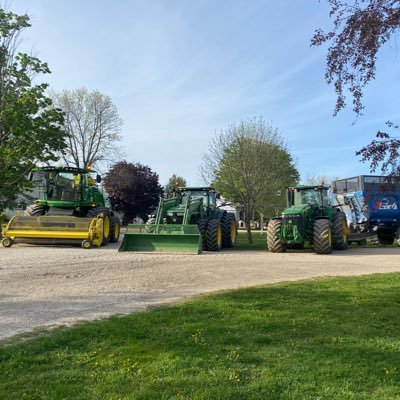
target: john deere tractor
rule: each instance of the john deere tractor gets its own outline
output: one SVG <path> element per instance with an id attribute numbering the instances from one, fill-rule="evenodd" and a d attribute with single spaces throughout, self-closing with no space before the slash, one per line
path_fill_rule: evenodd
<path id="1" fill-rule="evenodd" d="M 218 251 L 223 247 L 233 247 L 236 241 L 237 229 L 236 219 L 234 215 L 216 207 L 216 191 L 209 187 L 182 187 L 178 196 L 168 199 L 160 199 L 155 218 L 150 219 L 147 224 L 139 225 L 128 225 L 126 233 L 120 247 L 120 251 L 146 251 L 191 253 L 198 254 L 201 250 Z"/>
<path id="2" fill-rule="evenodd" d="M 347 226 L 346 217 L 339 209 L 329 206 L 328 187 L 322 186 L 299 186 L 287 188 L 287 200 L 288 208 L 283 211 L 281 216 L 271 219 L 267 228 L 267 239 L 268 247 L 271 252 L 284 252 L 288 249 L 302 248 L 306 244 L 313 246 L 316 254 L 328 254 L 332 252 L 332 249 L 339 250 L 343 250 L 347 249 L 347 238 L 350 232 Z"/>
<path id="3" fill-rule="evenodd" d="M 118 242 L 120 229 L 120 222 L 111 209 L 109 201 L 97 185 L 101 182 L 101 177 L 93 170 L 70 167 L 53 167 L 49 166 L 35 168 L 31 171 L 30 178 L 33 188 L 33 194 L 38 197 L 34 204 L 28 207 L 26 211 L 27 216 L 17 216 L 12 218 L 2 234 L 7 238 L 1 243 L 6 247 L 10 247 L 14 242 L 43 243 L 61 243 L 77 241 L 81 241 L 83 248 L 89 248 L 93 245 L 105 245 L 109 243 Z"/>

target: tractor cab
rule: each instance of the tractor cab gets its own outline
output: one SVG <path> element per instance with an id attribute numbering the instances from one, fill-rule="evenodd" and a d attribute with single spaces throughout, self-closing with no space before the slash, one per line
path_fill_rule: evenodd
<path id="1" fill-rule="evenodd" d="M 89 201 L 100 193 L 96 185 L 101 182 L 101 178 L 96 171 L 72 167 L 39 167 L 32 169 L 30 179 L 32 182 L 33 189 L 39 202 L 45 202 L 60 206 L 67 205 L 73 203 L 81 203 Z"/>
<path id="2" fill-rule="evenodd" d="M 216 200 L 216 191 L 209 187 L 186 187 L 184 188 L 180 188 L 181 194 L 181 204 L 185 204 L 189 197 L 194 200 L 202 199 L 203 210 L 205 215 L 210 216 L 214 213 L 217 207 Z"/>
<path id="3" fill-rule="evenodd" d="M 289 206 L 293 205 L 297 206 L 305 204 L 315 207 L 328 207 L 329 204 L 328 187 L 318 186 L 300 186 L 293 188 L 289 188 L 289 192 L 292 191 L 291 200 Z"/>

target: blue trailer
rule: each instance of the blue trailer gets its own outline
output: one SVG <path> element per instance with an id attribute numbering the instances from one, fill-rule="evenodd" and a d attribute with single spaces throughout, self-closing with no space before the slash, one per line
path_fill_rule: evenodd
<path id="1" fill-rule="evenodd" d="M 330 195 L 332 205 L 338 207 L 346 214 L 348 225 L 352 231 L 348 241 L 360 242 L 363 241 L 368 237 L 372 237 L 380 244 L 392 244 L 397 239 L 400 243 L 400 183 L 389 179 L 383 176 L 362 175 L 358 176 L 334 181 L 331 196 Z"/>

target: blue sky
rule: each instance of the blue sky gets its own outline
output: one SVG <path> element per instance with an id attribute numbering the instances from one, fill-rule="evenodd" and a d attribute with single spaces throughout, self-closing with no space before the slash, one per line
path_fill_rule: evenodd
<path id="1" fill-rule="evenodd" d="M 31 17 L 32 28 L 24 31 L 22 49 L 35 49 L 40 59 L 49 63 L 52 74 L 45 79 L 53 90 L 74 89 L 80 87 L 99 90 L 112 98 L 124 123 L 122 130 L 125 159 L 146 164 L 160 175 L 160 183 L 164 185 L 173 173 L 183 176 L 192 185 L 201 183 L 198 171 L 201 159 L 215 133 L 240 120 L 261 116 L 279 130 L 285 139 L 303 177 L 314 174 L 344 177 L 369 173 L 368 165 L 361 164 L 354 152 L 369 142 L 388 119 L 399 121 L 398 101 L 399 86 L 398 54 L 395 43 L 389 44 L 381 54 L 376 80 L 365 91 L 365 116 L 356 120 L 351 108 L 333 117 L 335 98 L 333 89 L 324 82 L 326 48 L 310 48 L 310 38 L 317 27 L 329 26 L 328 8 L 324 1 L 310 0 L 228 0 L 116 0 L 112 2 L 103 0 L 13 0 L 9 8 L 16 13 L 27 12 Z"/>

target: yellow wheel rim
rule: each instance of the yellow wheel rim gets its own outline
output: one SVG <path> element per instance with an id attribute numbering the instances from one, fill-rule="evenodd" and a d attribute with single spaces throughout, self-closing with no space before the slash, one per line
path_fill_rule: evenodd
<path id="1" fill-rule="evenodd" d="M 347 226 L 345 221 L 343 221 L 342 224 L 342 241 L 345 242 L 347 241 Z"/>
<path id="2" fill-rule="evenodd" d="M 11 243 L 9 239 L 3 239 L 3 246 L 6 247 L 10 247 L 10 243 Z"/>
<path id="3" fill-rule="evenodd" d="M 91 247 L 91 243 L 87 240 L 86 239 L 83 243 L 83 247 L 86 249 L 89 249 Z"/>
<path id="4" fill-rule="evenodd" d="M 219 224 L 217 231 L 217 243 L 218 247 L 220 247 L 222 242 L 222 230 L 220 225 Z"/>
<path id="5" fill-rule="evenodd" d="M 106 238 L 108 238 L 110 233 L 110 220 L 109 216 L 105 216 L 104 218 L 103 225 L 103 236 Z"/>
<path id="6" fill-rule="evenodd" d="M 116 223 L 114 233 L 115 238 L 118 238 L 120 232 L 120 228 L 119 223 Z"/>
<path id="7" fill-rule="evenodd" d="M 236 230 L 236 225 L 235 221 L 233 221 L 231 222 L 230 233 L 232 243 L 235 243 L 237 231 Z"/>

